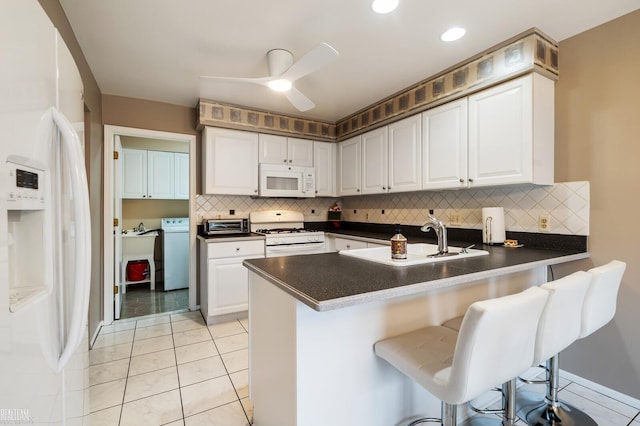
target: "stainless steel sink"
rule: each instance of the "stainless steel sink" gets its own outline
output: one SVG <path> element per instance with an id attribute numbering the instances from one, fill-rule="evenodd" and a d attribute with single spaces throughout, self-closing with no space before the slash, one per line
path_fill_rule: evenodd
<path id="1" fill-rule="evenodd" d="M 465 249 L 458 247 L 448 247 L 449 255 L 443 256 L 436 256 L 430 257 L 438 252 L 438 246 L 433 244 L 417 243 L 407 245 L 407 260 L 399 260 L 391 259 L 391 254 L 390 247 L 379 247 L 348 250 L 343 250 L 339 252 L 340 254 L 382 264 L 399 267 L 440 262 L 479 256 L 488 255 L 489 251 L 474 249 Z"/>

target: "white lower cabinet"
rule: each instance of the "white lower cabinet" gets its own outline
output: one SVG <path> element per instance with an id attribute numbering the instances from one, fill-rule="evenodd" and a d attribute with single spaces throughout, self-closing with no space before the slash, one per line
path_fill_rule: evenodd
<path id="1" fill-rule="evenodd" d="M 344 250 L 379 247 L 388 246 L 383 240 L 374 240 L 376 241 L 380 241 L 380 243 L 369 241 L 364 241 L 360 239 L 346 237 L 344 236 L 339 237 L 327 236 L 327 243 L 328 251 L 332 252 Z"/>
<path id="2" fill-rule="evenodd" d="M 251 240 L 249 241 L 235 241 L 219 242 L 201 241 L 200 246 L 201 289 L 200 300 L 201 310 L 208 324 L 231 319 L 235 313 L 238 317 L 245 316 L 248 309 L 248 271 L 242 264 L 243 260 L 264 257 L 264 240 Z"/>

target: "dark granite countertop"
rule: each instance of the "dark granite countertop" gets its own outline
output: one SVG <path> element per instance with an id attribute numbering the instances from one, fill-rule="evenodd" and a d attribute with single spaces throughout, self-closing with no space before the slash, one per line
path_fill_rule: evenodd
<path id="1" fill-rule="evenodd" d="M 508 248 L 501 246 L 491 246 L 480 243 L 475 247 L 489 251 L 489 255 L 414 266 L 396 267 L 358 259 L 335 253 L 244 260 L 243 264 L 250 270 L 265 278 L 279 288 L 317 311 L 324 311 L 342 308 L 359 304 L 428 292 L 439 288 L 461 286 L 471 282 L 496 276 L 528 270 L 538 267 L 552 265 L 586 258 L 590 255 L 584 250 L 545 249 L 524 247 L 520 248 Z M 452 241 L 449 245 L 464 245 Z"/>

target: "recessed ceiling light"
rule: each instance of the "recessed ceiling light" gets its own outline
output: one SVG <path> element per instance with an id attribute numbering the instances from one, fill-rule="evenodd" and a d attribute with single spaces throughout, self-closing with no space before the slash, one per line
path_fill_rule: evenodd
<path id="1" fill-rule="evenodd" d="M 275 91 L 280 92 L 286 92 L 290 90 L 292 86 L 292 82 L 286 79 L 276 79 L 278 80 L 273 80 L 267 83 L 269 88 L 270 88 Z"/>
<path id="2" fill-rule="evenodd" d="M 442 41 L 448 42 L 457 40 L 461 38 L 465 35 L 466 31 L 464 28 L 458 27 L 454 27 L 444 32 L 440 37 Z"/>
<path id="3" fill-rule="evenodd" d="M 399 3 L 399 0 L 374 0 L 371 7 L 376 13 L 383 14 L 388 13 L 396 9 Z"/>

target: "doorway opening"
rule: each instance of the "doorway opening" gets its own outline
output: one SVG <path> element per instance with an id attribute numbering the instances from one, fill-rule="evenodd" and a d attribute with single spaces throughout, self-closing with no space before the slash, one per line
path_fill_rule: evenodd
<path id="1" fill-rule="evenodd" d="M 195 186 L 195 136 L 190 135 L 105 125 L 105 212 L 104 323 L 109 324 L 115 320 L 196 308 L 195 239 L 195 224 L 189 225 L 194 214 Z M 179 220 L 184 224 L 183 235 L 184 243 L 178 257 L 174 254 L 167 259 L 164 244 L 167 234 L 174 238 L 170 231 L 165 232 L 166 219 Z"/>

